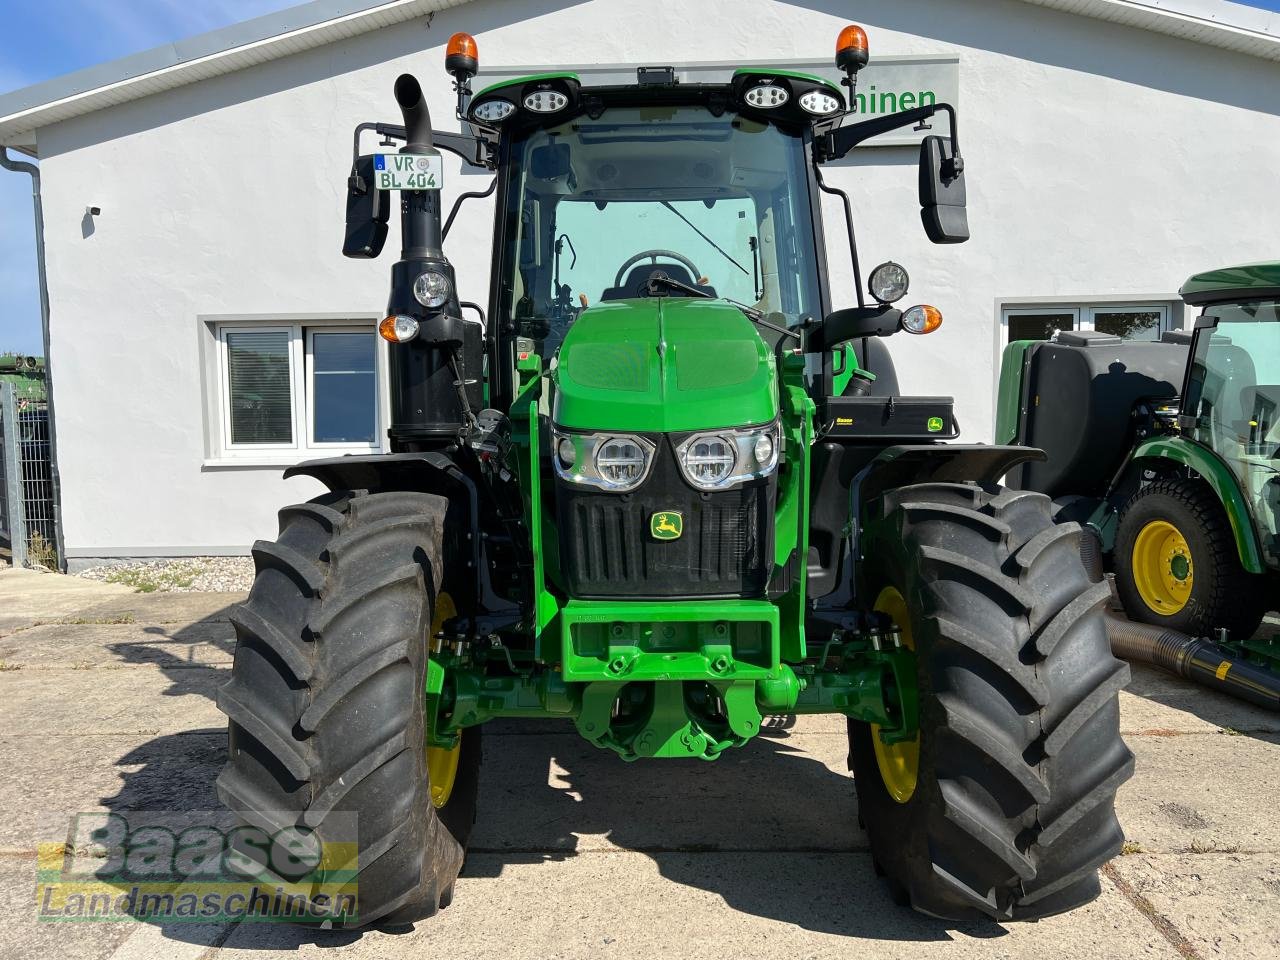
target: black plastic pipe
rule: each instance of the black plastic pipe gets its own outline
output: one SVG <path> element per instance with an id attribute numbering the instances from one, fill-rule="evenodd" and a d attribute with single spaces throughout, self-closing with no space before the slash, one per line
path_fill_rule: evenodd
<path id="1" fill-rule="evenodd" d="M 440 194 L 438 190 L 419 190 L 401 192 L 402 216 L 402 259 L 443 259 L 440 205 Z M 407 142 L 400 152 L 406 154 L 437 154 L 433 142 L 430 113 L 418 80 L 410 74 L 403 74 L 395 81 L 394 94 L 403 116 Z"/>
<path id="2" fill-rule="evenodd" d="M 1108 610 L 1105 614 L 1107 633 L 1114 654 L 1126 660 L 1146 662 L 1201 684 L 1274 711 L 1280 711 L 1280 676 L 1234 656 L 1205 638 L 1194 638 L 1179 632 L 1151 625 L 1131 622 L 1116 612 Z"/>

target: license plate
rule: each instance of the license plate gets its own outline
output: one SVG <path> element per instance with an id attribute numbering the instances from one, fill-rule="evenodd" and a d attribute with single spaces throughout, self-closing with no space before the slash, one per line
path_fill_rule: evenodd
<path id="1" fill-rule="evenodd" d="M 375 185 L 377 189 L 418 191 L 425 190 L 440 190 L 443 184 L 443 164 L 440 155 L 396 154 L 375 154 L 374 163 Z"/>

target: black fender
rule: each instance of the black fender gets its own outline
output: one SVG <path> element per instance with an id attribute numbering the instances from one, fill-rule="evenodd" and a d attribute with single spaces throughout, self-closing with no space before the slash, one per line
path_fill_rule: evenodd
<path id="1" fill-rule="evenodd" d="M 862 469 L 851 485 L 851 508 L 854 516 L 863 516 L 867 507 L 877 502 L 886 491 L 900 487 L 927 482 L 956 483 L 964 482 L 993 483 L 1020 463 L 1047 460 L 1045 452 L 1039 448 L 1013 445 L 963 444 L 918 444 L 892 446 L 884 450 Z"/>
<path id="2" fill-rule="evenodd" d="M 490 582 L 484 548 L 486 534 L 481 525 L 482 489 L 463 467 L 451 457 L 438 451 L 334 457 L 307 461 L 287 468 L 283 477 L 308 476 L 318 480 L 332 491 L 364 489 L 385 491 L 402 490 L 435 494 L 444 497 L 461 509 L 458 519 L 466 546 L 466 572 L 457 579 L 470 587 L 470 597 L 458 596 L 459 605 L 468 615 L 467 635 L 471 639 L 496 627 L 498 621 L 505 622 L 520 617 L 511 604 L 497 597 Z M 481 616 L 486 610 L 495 616 Z"/>
<path id="3" fill-rule="evenodd" d="M 893 488 L 932 480 L 942 482 L 993 482 L 1021 462 L 1044 459 L 1045 454 L 1036 447 L 929 443 L 897 445 L 878 450 L 868 445 L 825 441 L 813 445 L 813 482 L 810 509 L 808 595 L 812 598 L 831 596 L 834 603 L 841 604 L 851 588 L 850 576 L 856 565 L 858 535 L 869 508 L 876 508 L 883 493 Z"/>

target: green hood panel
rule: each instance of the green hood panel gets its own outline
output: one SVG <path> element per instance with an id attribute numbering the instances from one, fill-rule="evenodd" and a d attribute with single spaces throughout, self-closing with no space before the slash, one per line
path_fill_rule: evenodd
<path id="1" fill-rule="evenodd" d="M 763 424 L 773 421 L 779 412 L 776 372 L 771 352 L 742 311 L 724 302 L 670 297 L 613 301 L 584 310 L 566 334 L 551 378 L 556 385 L 552 418 L 557 424 L 571 429 L 665 432 Z"/>

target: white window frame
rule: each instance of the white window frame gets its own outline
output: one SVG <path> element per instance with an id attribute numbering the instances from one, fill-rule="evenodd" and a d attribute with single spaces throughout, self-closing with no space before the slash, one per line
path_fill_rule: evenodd
<path id="1" fill-rule="evenodd" d="M 388 375 L 386 344 L 377 335 L 378 316 L 352 313 L 339 315 L 331 314 L 199 316 L 205 432 L 204 467 L 279 468 L 309 459 L 341 455 L 387 452 L 386 426 L 389 422 Z M 289 333 L 292 443 L 232 443 L 230 427 L 230 392 L 226 334 L 238 332 L 285 332 Z M 373 443 L 317 443 L 312 440 L 314 408 L 313 334 L 319 332 L 367 332 L 374 337 L 375 411 L 375 430 Z"/>

